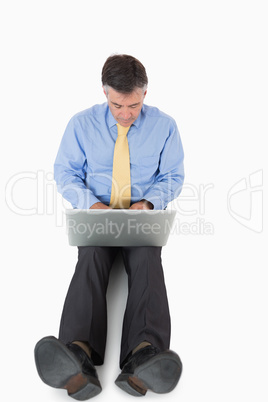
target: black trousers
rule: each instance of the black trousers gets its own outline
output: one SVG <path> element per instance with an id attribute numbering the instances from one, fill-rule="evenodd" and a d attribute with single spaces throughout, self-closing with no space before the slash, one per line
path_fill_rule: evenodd
<path id="1" fill-rule="evenodd" d="M 81 341 L 88 342 L 92 349 L 92 357 L 94 364 L 99 365 L 103 364 L 105 351 L 107 332 L 107 316 L 106 293 L 108 285 L 110 271 L 118 251 L 122 253 L 125 268 L 128 275 L 128 298 L 124 317 L 121 344 L 120 367 L 122 368 L 131 351 L 143 341 L 147 341 L 162 350 L 168 349 L 170 342 L 170 316 L 161 258 L 161 247 L 78 247 L 78 262 L 65 301 L 60 326 L 59 339 L 65 343 L 75 341 Z"/>

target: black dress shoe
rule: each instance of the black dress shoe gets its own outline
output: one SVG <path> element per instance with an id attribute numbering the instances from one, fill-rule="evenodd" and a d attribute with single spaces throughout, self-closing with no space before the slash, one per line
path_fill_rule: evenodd
<path id="1" fill-rule="evenodd" d="M 169 350 L 163 352 L 151 345 L 137 351 L 137 352 L 130 357 L 126 364 L 125 364 L 121 373 L 115 381 L 116 385 L 126 392 L 134 396 L 144 396 L 148 390 L 161 394 L 171 392 L 177 384 L 181 375 L 182 369 L 182 364 L 179 356 L 175 353 Z"/>
<path id="2" fill-rule="evenodd" d="M 86 400 L 99 394 L 102 390 L 94 364 L 90 358 L 82 348 L 75 344 L 64 344 L 53 336 L 42 338 L 36 345 L 35 350 L 35 360 L 38 373 L 43 382 L 52 387 L 66 389 L 69 395 L 76 400 Z"/>

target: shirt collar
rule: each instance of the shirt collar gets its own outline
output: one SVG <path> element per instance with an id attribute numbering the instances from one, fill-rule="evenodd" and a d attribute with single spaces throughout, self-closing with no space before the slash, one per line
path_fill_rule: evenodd
<path id="1" fill-rule="evenodd" d="M 107 104 L 108 112 L 107 119 L 108 125 L 110 129 L 117 124 L 117 122 L 113 116 L 109 108 L 108 103 Z M 144 107 L 143 105 L 140 113 L 137 119 L 131 124 L 133 125 L 137 128 L 139 128 L 141 120 L 141 116 L 143 111 L 143 107 Z"/>

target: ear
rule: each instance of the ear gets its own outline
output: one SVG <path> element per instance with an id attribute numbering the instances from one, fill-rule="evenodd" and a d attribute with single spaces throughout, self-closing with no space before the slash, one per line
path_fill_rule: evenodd
<path id="1" fill-rule="evenodd" d="M 102 86 L 103 90 L 104 93 L 107 98 L 107 94 L 105 90 L 104 86 Z"/>
<path id="2" fill-rule="evenodd" d="M 144 99 L 147 93 L 147 89 L 144 93 Z"/>

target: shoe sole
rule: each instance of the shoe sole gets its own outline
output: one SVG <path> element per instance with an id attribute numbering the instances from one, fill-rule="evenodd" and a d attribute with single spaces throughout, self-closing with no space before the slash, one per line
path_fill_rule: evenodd
<path id="1" fill-rule="evenodd" d="M 115 382 L 118 387 L 133 396 L 143 396 L 150 390 L 156 393 L 162 394 L 171 392 L 176 386 L 180 378 L 182 370 L 182 364 L 178 355 L 171 351 L 168 351 L 160 353 L 135 369 L 133 374 L 129 374 L 127 373 L 119 375 Z"/>
<path id="2" fill-rule="evenodd" d="M 101 392 L 101 386 L 97 378 L 92 377 L 83 373 L 81 364 L 74 355 L 64 344 L 54 337 L 50 336 L 42 339 L 36 344 L 34 352 L 37 371 L 42 381 L 52 387 L 57 388 L 66 389 L 70 397 L 81 401 L 86 400 L 97 395 Z"/>

